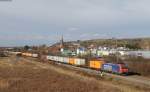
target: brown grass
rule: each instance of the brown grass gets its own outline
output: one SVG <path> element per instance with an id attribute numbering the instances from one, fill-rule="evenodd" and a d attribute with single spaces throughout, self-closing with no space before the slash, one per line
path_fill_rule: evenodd
<path id="1" fill-rule="evenodd" d="M 41 67 L 31 63 L 20 61 L 22 62 L 17 62 L 13 63 L 13 59 L 10 60 L 6 59 L 6 61 L 0 61 L 0 92 L 120 92 L 120 90 L 114 87 L 103 85 L 103 83 L 99 84 L 101 83 L 92 80 L 81 77 L 76 76 L 74 77 L 73 73 L 72 75 L 66 74 L 62 71 L 56 70 L 52 70 L 52 68 L 47 68 Z"/>

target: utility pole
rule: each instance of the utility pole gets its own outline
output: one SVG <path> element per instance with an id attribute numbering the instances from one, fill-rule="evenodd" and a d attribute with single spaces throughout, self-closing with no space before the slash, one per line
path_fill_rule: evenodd
<path id="1" fill-rule="evenodd" d="M 119 60 L 118 55 L 118 51 L 117 46 L 118 48 L 118 42 L 117 38 L 114 37 L 112 38 L 114 42 L 115 40 L 115 50 L 116 60 L 117 64 Z"/>
<path id="2" fill-rule="evenodd" d="M 118 42 L 117 38 L 115 38 L 116 48 L 116 52 L 117 64 L 119 59 L 118 56 L 119 53 L 117 48 L 118 46 Z"/>

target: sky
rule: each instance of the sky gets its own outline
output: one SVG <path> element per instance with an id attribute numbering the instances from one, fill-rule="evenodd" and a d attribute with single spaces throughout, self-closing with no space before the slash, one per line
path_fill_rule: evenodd
<path id="1" fill-rule="evenodd" d="M 0 46 L 14 46 L 35 45 L 46 44 L 50 45 L 59 41 L 63 34 L 65 41 L 76 40 L 96 39 L 107 38 L 133 38 L 146 37 L 150 37 L 150 0 L 5 0 L 0 0 Z"/>

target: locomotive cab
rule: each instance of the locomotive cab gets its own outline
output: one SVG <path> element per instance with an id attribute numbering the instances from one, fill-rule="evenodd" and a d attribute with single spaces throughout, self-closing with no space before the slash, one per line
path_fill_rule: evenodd
<path id="1" fill-rule="evenodd" d="M 128 74 L 129 70 L 127 66 L 126 65 L 122 63 L 123 64 L 119 64 L 120 70 L 120 74 Z"/>

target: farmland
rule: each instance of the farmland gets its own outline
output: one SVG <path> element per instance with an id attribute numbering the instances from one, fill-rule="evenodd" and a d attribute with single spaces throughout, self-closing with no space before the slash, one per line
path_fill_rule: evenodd
<path id="1" fill-rule="evenodd" d="M 7 57 L 5 58 L 0 58 L 0 92 L 145 92 L 147 91 L 148 92 L 148 90 L 142 89 L 139 90 L 138 88 L 132 87 L 126 85 L 114 83 L 113 82 L 100 79 L 98 79 L 81 74 L 76 72 L 72 70 L 68 70 L 64 68 L 60 68 L 56 66 L 49 64 L 31 61 L 27 62 L 27 60 L 21 58 L 13 57 Z"/>

